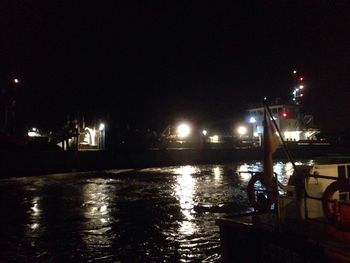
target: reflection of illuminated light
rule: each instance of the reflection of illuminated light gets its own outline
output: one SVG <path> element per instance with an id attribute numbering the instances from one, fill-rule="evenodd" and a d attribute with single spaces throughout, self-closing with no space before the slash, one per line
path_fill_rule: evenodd
<path id="1" fill-rule="evenodd" d="M 33 212 L 33 216 L 39 216 L 41 211 L 39 207 L 39 203 L 38 205 L 40 199 L 39 197 L 35 197 L 33 200 L 33 206 L 31 208 Z"/>
<path id="2" fill-rule="evenodd" d="M 40 202 L 40 198 L 38 197 L 34 197 L 31 203 L 32 205 L 30 208 L 29 212 L 31 219 L 31 224 L 28 225 L 31 231 L 34 231 L 40 227 L 39 221 L 41 213 L 40 205 L 39 200 Z"/>
<path id="3" fill-rule="evenodd" d="M 215 182 L 221 182 L 222 180 L 223 172 L 222 167 L 221 169 L 218 165 L 217 167 L 214 167 L 213 170 L 214 178 Z"/>
<path id="4" fill-rule="evenodd" d="M 180 174 L 181 175 L 177 177 L 177 184 L 175 188 L 175 192 L 179 200 L 182 214 L 185 216 L 186 220 L 190 220 L 193 219 L 191 212 L 194 206 L 194 197 L 193 199 L 194 194 L 195 180 L 192 176 L 192 175 L 196 170 L 194 167 L 190 166 L 185 166 L 177 169 L 175 171 L 176 174 Z"/>
<path id="5" fill-rule="evenodd" d="M 175 174 L 186 175 L 190 175 L 196 172 L 196 169 L 194 167 L 187 165 L 188 166 L 183 166 L 179 168 L 175 169 Z"/>
<path id="6" fill-rule="evenodd" d="M 187 235 L 191 235 L 195 233 L 197 229 L 196 225 L 193 223 L 189 221 L 183 221 L 181 224 L 181 226 L 179 230 L 182 234 Z"/>
<path id="7" fill-rule="evenodd" d="M 37 230 L 35 229 L 39 228 L 39 224 L 38 223 L 34 223 L 30 225 L 30 228 L 33 230 Z"/>
<path id="8" fill-rule="evenodd" d="M 100 212 L 102 213 L 107 211 L 107 207 L 108 206 L 104 205 L 102 207 L 101 205 Z"/>
<path id="9" fill-rule="evenodd" d="M 245 164 L 238 166 L 238 171 L 240 176 L 244 182 L 246 182 L 250 180 L 251 176 L 251 175 L 252 174 L 248 173 L 249 169 L 249 166 Z"/>
<path id="10" fill-rule="evenodd" d="M 110 235 L 105 235 L 103 234 L 111 228 L 109 224 L 111 220 L 110 209 L 110 199 L 114 194 L 114 189 L 103 178 L 99 182 L 95 183 L 90 183 L 83 186 L 83 199 L 84 215 L 85 219 L 82 224 L 84 229 L 88 229 L 90 234 L 86 234 L 82 237 L 85 243 L 88 245 L 102 244 L 107 245 L 111 244 L 112 240 Z"/>

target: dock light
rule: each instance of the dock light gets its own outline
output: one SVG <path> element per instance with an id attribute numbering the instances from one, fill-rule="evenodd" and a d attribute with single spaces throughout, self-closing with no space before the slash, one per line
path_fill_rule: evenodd
<path id="1" fill-rule="evenodd" d="M 249 122 L 252 123 L 256 123 L 256 119 L 254 117 L 250 117 Z"/>
<path id="2" fill-rule="evenodd" d="M 207 134 L 207 130 L 203 130 L 202 133 L 205 137 Z"/>
<path id="3" fill-rule="evenodd" d="M 299 87 L 300 90 L 304 88 L 303 84 L 302 86 L 301 84 Z"/>
<path id="4" fill-rule="evenodd" d="M 209 141 L 212 143 L 219 143 L 219 136 L 218 135 L 214 135 L 209 137 Z"/>
<path id="5" fill-rule="evenodd" d="M 99 126 L 99 130 L 101 131 L 105 129 L 105 124 L 103 123 L 102 122 Z"/>
<path id="6" fill-rule="evenodd" d="M 19 79 L 18 78 L 14 78 L 13 82 L 14 80 L 14 83 L 18 84 L 16 83 L 19 83 Z"/>
<path id="7" fill-rule="evenodd" d="M 180 124 L 177 129 L 177 135 L 182 138 L 184 138 L 188 136 L 190 134 L 191 130 L 189 126 L 190 125 L 188 125 L 184 123 L 182 124 Z"/>
<path id="8" fill-rule="evenodd" d="M 248 130 L 247 129 L 245 126 L 240 126 L 240 128 L 239 126 L 237 130 L 240 135 L 245 135 L 246 134 Z"/>
<path id="9" fill-rule="evenodd" d="M 295 70 L 293 70 L 293 74 L 296 74 L 298 72 Z"/>
<path id="10" fill-rule="evenodd" d="M 29 138 L 30 137 L 36 137 L 40 136 L 39 131 L 38 129 L 33 127 L 33 128 L 30 129 L 27 134 Z"/>

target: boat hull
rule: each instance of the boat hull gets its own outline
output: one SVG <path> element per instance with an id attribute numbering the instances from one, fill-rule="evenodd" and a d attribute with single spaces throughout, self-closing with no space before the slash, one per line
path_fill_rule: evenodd
<path id="1" fill-rule="evenodd" d="M 288 234 L 269 229 L 267 226 L 257 227 L 248 220 L 243 218 L 234 220 L 226 219 L 218 219 L 217 222 L 220 228 L 221 252 L 223 262 L 292 262 L 290 263 L 313 262 L 332 262 L 350 263 L 350 256 L 335 247 L 327 246 L 318 240 L 312 239 L 302 234 L 298 234 L 298 231 Z"/>

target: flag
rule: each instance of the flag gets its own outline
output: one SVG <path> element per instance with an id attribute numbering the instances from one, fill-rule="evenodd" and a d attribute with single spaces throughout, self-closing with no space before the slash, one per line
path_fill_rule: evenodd
<path id="1" fill-rule="evenodd" d="M 265 143 L 264 145 L 267 149 L 271 154 L 275 152 L 281 143 L 280 138 L 270 117 L 269 119 L 266 113 L 264 129 L 264 139 Z"/>
<path id="2" fill-rule="evenodd" d="M 272 190 L 273 172 L 272 155 L 276 150 L 278 147 L 280 143 L 280 139 L 276 132 L 276 130 L 272 121 L 272 120 L 269 118 L 273 116 L 268 116 L 267 111 L 265 108 L 264 113 L 264 173 L 265 177 L 264 178 L 265 184 L 268 190 Z"/>

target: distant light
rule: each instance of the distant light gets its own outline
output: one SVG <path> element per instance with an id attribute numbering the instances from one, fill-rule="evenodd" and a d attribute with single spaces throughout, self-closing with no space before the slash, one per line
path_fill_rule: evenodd
<path id="1" fill-rule="evenodd" d="M 304 87 L 305 86 L 301 85 L 300 84 L 299 89 L 303 89 Z"/>
<path id="2" fill-rule="evenodd" d="M 99 130 L 101 131 L 105 129 L 105 127 L 104 123 L 101 123 L 99 126 Z"/>
<path id="3" fill-rule="evenodd" d="M 300 81 L 303 81 L 304 80 L 303 77 L 300 77 Z"/>
<path id="4" fill-rule="evenodd" d="M 209 137 L 209 141 L 212 143 L 219 143 L 219 136 L 218 135 L 214 135 Z"/>
<path id="5" fill-rule="evenodd" d="M 14 78 L 13 82 L 14 80 L 14 83 L 18 84 L 16 83 L 19 83 L 19 79 L 18 78 Z"/>
<path id="6" fill-rule="evenodd" d="M 256 119 L 254 117 L 250 117 L 250 118 L 249 122 L 252 123 L 256 123 Z"/>
<path id="7" fill-rule="evenodd" d="M 256 132 L 254 132 L 253 135 L 255 137 L 259 137 L 259 134 Z"/>
<path id="8" fill-rule="evenodd" d="M 303 97 L 303 93 L 301 93 L 300 96 Z"/>
<path id="9" fill-rule="evenodd" d="M 268 100 L 267 99 L 267 97 L 264 97 L 264 101 Z"/>
<path id="10" fill-rule="evenodd" d="M 245 135 L 247 132 L 247 128 L 244 126 L 240 126 L 237 130 L 240 135 Z"/>
<path id="11" fill-rule="evenodd" d="M 205 137 L 207 134 L 207 130 L 203 130 L 202 133 Z"/>
<path id="12" fill-rule="evenodd" d="M 293 70 L 293 74 L 296 74 L 298 72 L 295 70 Z"/>
<path id="13" fill-rule="evenodd" d="M 296 88 L 296 91 L 299 91 L 299 88 Z"/>
<path id="14" fill-rule="evenodd" d="M 39 131 L 38 129 L 33 127 L 33 128 L 30 129 L 27 134 L 29 137 L 39 137 L 40 135 Z"/>
<path id="15" fill-rule="evenodd" d="M 184 124 L 180 124 L 177 129 L 177 133 L 179 137 L 184 138 L 188 136 L 190 134 L 191 130 L 189 126 L 190 125 Z"/>
<path id="16" fill-rule="evenodd" d="M 287 117 L 287 113 L 284 112 L 282 115 L 283 117 Z"/>

